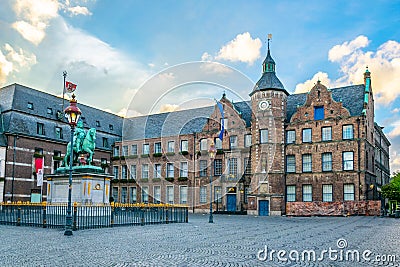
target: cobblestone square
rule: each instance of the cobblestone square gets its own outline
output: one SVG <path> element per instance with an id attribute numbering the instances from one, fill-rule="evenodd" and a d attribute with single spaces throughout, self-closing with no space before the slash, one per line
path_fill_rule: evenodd
<path id="1" fill-rule="evenodd" d="M 214 215 L 214 224 L 208 223 L 208 214 L 190 214 L 189 223 L 122 227 L 76 231 L 72 237 L 65 237 L 62 230 L 0 225 L 1 244 L 0 249 L 0 266 L 6 266 L 400 266 L 400 220 L 390 218 L 368 217 L 267 217 L 245 216 Z M 352 261 L 351 255 L 356 249 L 359 253 L 360 261 Z M 299 251 L 299 261 L 289 260 L 297 255 L 292 250 Z M 316 259 L 308 259 L 310 251 L 315 251 Z M 281 252 L 279 261 L 277 254 L 279 250 L 287 251 L 285 255 Z M 330 248 L 338 252 L 328 255 Z M 391 261 L 378 261 L 384 257 Z M 362 259 L 363 255 L 367 257 L 368 261 Z M 346 254 L 351 256 L 346 261 Z M 364 255 L 365 250 L 371 251 Z M 267 246 L 267 255 L 264 254 Z M 325 254 L 320 252 L 327 250 Z M 395 254 L 395 258 L 389 257 Z M 323 260 L 318 260 L 323 256 Z"/>

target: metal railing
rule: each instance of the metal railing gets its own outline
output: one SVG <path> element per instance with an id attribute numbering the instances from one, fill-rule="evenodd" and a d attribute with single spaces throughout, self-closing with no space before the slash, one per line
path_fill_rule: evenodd
<path id="1" fill-rule="evenodd" d="M 188 206 L 161 204 L 132 204 L 112 203 L 109 205 L 80 205 L 74 202 L 73 209 L 73 230 L 121 226 L 134 225 L 181 223 L 188 223 Z M 53 204 L 49 205 L 45 202 L 41 203 L 27 203 L 18 202 L 16 203 L 0 203 L 0 224 L 7 225 L 26 226 L 30 226 L 48 228 L 64 228 L 66 220 L 67 204 Z"/>

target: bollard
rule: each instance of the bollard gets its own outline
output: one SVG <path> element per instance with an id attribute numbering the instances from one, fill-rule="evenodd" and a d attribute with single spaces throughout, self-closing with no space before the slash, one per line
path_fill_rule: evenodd
<path id="1" fill-rule="evenodd" d="M 46 206 L 46 202 L 42 202 L 42 222 L 43 228 L 47 228 L 47 221 Z"/>
<path id="2" fill-rule="evenodd" d="M 185 208 L 186 217 L 185 218 L 185 223 L 188 223 L 188 208 Z"/>
<path id="3" fill-rule="evenodd" d="M 72 230 L 75 231 L 77 230 L 77 202 L 74 202 L 73 207 L 73 223 Z"/>
<path id="4" fill-rule="evenodd" d="M 18 206 L 17 213 L 17 220 L 16 224 L 17 226 L 21 226 L 21 208 L 22 207 Z"/>
<path id="5" fill-rule="evenodd" d="M 170 223 L 169 222 L 168 211 L 169 213 L 169 209 L 167 206 L 166 211 L 166 224 Z"/>
<path id="6" fill-rule="evenodd" d="M 114 202 L 112 202 L 110 203 L 111 207 L 111 222 L 110 227 L 113 227 L 114 223 Z"/>

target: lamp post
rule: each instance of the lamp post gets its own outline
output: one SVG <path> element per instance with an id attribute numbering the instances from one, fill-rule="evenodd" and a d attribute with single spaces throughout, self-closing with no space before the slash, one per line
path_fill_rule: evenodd
<path id="1" fill-rule="evenodd" d="M 212 206 L 212 169 L 213 161 L 215 157 L 216 153 L 216 149 L 214 144 L 212 140 L 210 143 L 210 146 L 208 152 L 210 159 L 210 208 L 209 223 L 213 223 Z"/>
<path id="2" fill-rule="evenodd" d="M 72 236 L 72 207 L 71 203 L 72 197 L 72 176 L 73 154 L 73 139 L 75 127 L 78 121 L 81 114 L 80 109 L 76 106 L 77 102 L 75 99 L 74 93 L 70 101 L 70 105 L 64 111 L 68 120 L 68 122 L 71 128 L 70 149 L 69 173 L 68 201 L 66 220 L 66 225 L 64 235 L 68 236 Z"/>

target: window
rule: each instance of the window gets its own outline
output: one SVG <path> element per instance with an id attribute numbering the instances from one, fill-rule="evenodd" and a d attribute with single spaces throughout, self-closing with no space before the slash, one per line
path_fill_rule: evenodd
<path id="1" fill-rule="evenodd" d="M 104 137 L 102 139 L 102 143 L 103 147 L 107 147 L 105 148 L 109 147 L 108 143 L 108 139 Z"/>
<path id="2" fill-rule="evenodd" d="M 128 156 L 128 146 L 123 146 L 122 149 L 122 156 Z"/>
<path id="3" fill-rule="evenodd" d="M 147 204 L 149 199 L 148 198 L 148 194 L 149 190 L 148 186 L 144 186 L 141 188 L 142 196 L 142 203 L 146 203 Z"/>
<path id="4" fill-rule="evenodd" d="M 245 170 L 244 174 L 246 175 L 250 175 L 251 173 L 251 163 L 250 158 L 244 158 L 244 170 Z"/>
<path id="5" fill-rule="evenodd" d="M 342 129 L 342 136 L 344 140 L 349 139 L 353 139 L 353 125 L 344 125 Z"/>
<path id="6" fill-rule="evenodd" d="M 264 129 L 260 130 L 260 143 L 268 143 L 268 131 L 267 129 Z"/>
<path id="7" fill-rule="evenodd" d="M 252 135 L 250 134 L 246 134 L 244 137 L 244 143 L 245 147 L 250 147 L 252 143 Z"/>
<path id="8" fill-rule="evenodd" d="M 353 158 L 353 152 L 343 152 L 343 170 L 352 170 L 354 169 Z"/>
<path id="9" fill-rule="evenodd" d="M 305 172 L 311 172 L 312 170 L 312 155 L 310 154 L 303 154 L 302 157 L 302 171 Z"/>
<path id="10" fill-rule="evenodd" d="M 168 141 L 167 150 L 168 153 L 174 153 L 175 149 L 175 142 L 173 141 Z"/>
<path id="11" fill-rule="evenodd" d="M 205 151 L 209 150 L 208 149 L 208 140 L 204 138 L 205 139 L 201 139 L 200 142 L 200 150 Z"/>
<path id="12" fill-rule="evenodd" d="M 322 201 L 327 202 L 332 202 L 333 200 L 333 185 L 329 184 L 324 184 L 326 185 L 322 185 Z"/>
<path id="13" fill-rule="evenodd" d="M 180 186 L 180 204 L 185 204 L 187 203 L 187 199 L 188 187 L 186 186 Z"/>
<path id="14" fill-rule="evenodd" d="M 54 166 L 53 170 L 55 171 L 56 170 L 60 167 L 62 160 L 54 159 L 53 157 L 54 161 Z M 59 157 L 60 159 L 61 155 L 61 151 L 54 150 L 54 155 L 55 157 Z M 1 168 L 1 163 L 0 166 Z"/>
<path id="15" fill-rule="evenodd" d="M 295 202 L 296 200 L 296 186 L 294 185 L 288 185 L 286 188 L 287 203 L 288 202 Z"/>
<path id="16" fill-rule="evenodd" d="M 207 201 L 207 188 L 206 186 L 202 186 L 201 188 L 200 186 L 200 203 L 206 203 Z"/>
<path id="17" fill-rule="evenodd" d="M 27 107 L 28 109 L 33 110 L 34 108 L 33 107 L 33 103 L 32 102 L 28 102 Z"/>
<path id="18" fill-rule="evenodd" d="M 112 131 L 113 131 L 113 125 L 111 124 L 109 124 L 109 130 Z"/>
<path id="19" fill-rule="evenodd" d="M 62 128 L 60 127 L 55 127 L 55 132 L 57 140 L 58 139 L 63 139 Z"/>
<path id="20" fill-rule="evenodd" d="M 119 150 L 120 149 L 119 146 L 115 146 L 113 151 L 113 155 L 114 157 L 118 157 L 120 153 Z"/>
<path id="21" fill-rule="evenodd" d="M 295 130 L 290 130 L 286 131 L 286 143 L 289 144 L 295 143 L 296 136 L 295 135 Z"/>
<path id="22" fill-rule="evenodd" d="M 215 145 L 215 148 L 218 149 L 222 149 L 222 140 L 218 137 L 216 138 L 215 139 L 215 143 L 214 141 Z"/>
<path id="23" fill-rule="evenodd" d="M 52 115 L 53 113 L 53 112 L 52 108 L 47 107 L 49 108 L 47 108 L 47 113 L 48 115 Z"/>
<path id="24" fill-rule="evenodd" d="M 222 203 L 222 190 L 221 186 L 214 186 L 214 201 L 217 203 Z"/>
<path id="25" fill-rule="evenodd" d="M 119 166 L 113 166 L 113 169 L 114 179 L 118 179 L 119 178 L 118 167 Z"/>
<path id="26" fill-rule="evenodd" d="M 43 150 L 42 148 L 35 147 L 35 153 L 34 151 L 35 154 L 44 155 Z"/>
<path id="27" fill-rule="evenodd" d="M 127 187 L 121 187 L 121 203 L 127 203 L 127 196 L 128 198 L 127 193 Z"/>
<path id="28" fill-rule="evenodd" d="M 37 123 L 37 134 L 40 135 L 45 135 L 45 133 L 44 124 L 42 123 Z"/>
<path id="29" fill-rule="evenodd" d="M 154 178 L 161 178 L 161 164 L 155 164 L 154 167 Z"/>
<path id="30" fill-rule="evenodd" d="M 180 177 L 188 177 L 188 163 L 186 162 L 181 162 L 180 165 Z"/>
<path id="31" fill-rule="evenodd" d="M 199 165 L 199 173 L 200 177 L 206 177 L 207 175 L 207 160 L 200 160 Z"/>
<path id="32" fill-rule="evenodd" d="M 142 154 L 147 155 L 151 152 L 150 151 L 149 144 L 143 144 L 142 149 Z"/>
<path id="33" fill-rule="evenodd" d="M 247 204 L 248 202 L 248 196 L 250 192 L 250 188 L 249 186 L 245 186 L 244 191 L 244 203 Z"/>
<path id="34" fill-rule="evenodd" d="M 231 148 L 236 148 L 238 146 L 237 141 L 237 136 L 230 136 L 230 148 L 233 149 Z"/>
<path id="35" fill-rule="evenodd" d="M 303 202 L 308 202 L 312 201 L 312 185 L 303 185 Z"/>
<path id="36" fill-rule="evenodd" d="M 354 195 L 354 184 L 344 184 L 344 201 L 353 201 L 355 196 Z"/>
<path id="37" fill-rule="evenodd" d="M 167 163 L 167 177 L 170 178 L 174 178 L 174 164 L 172 163 Z"/>
<path id="38" fill-rule="evenodd" d="M 224 124 L 224 130 L 227 130 L 228 128 L 228 119 L 226 118 L 225 117 L 223 122 Z M 222 130 L 222 119 L 220 120 L 221 126 L 220 130 Z"/>
<path id="39" fill-rule="evenodd" d="M 232 175 L 236 176 L 238 172 L 237 158 L 230 158 L 229 161 L 229 174 Z"/>
<path id="40" fill-rule="evenodd" d="M 131 174 L 131 179 L 136 179 L 137 177 L 137 169 L 136 165 L 131 165 L 131 171 L 130 176 Z"/>
<path id="41" fill-rule="evenodd" d="M 322 171 L 332 171 L 332 153 L 323 153 L 322 156 Z"/>
<path id="42" fill-rule="evenodd" d="M 331 141 L 332 139 L 332 127 L 322 127 L 322 141 Z"/>
<path id="43" fill-rule="evenodd" d="M 158 142 L 154 144 L 154 153 L 162 153 L 161 144 L 161 142 Z"/>
<path id="44" fill-rule="evenodd" d="M 181 140 L 181 144 L 180 148 L 181 150 L 179 151 L 183 152 L 183 151 L 187 152 L 188 150 L 188 140 Z"/>
<path id="45" fill-rule="evenodd" d="M 314 120 L 323 120 L 324 118 L 324 106 L 318 106 L 314 107 Z"/>
<path id="46" fill-rule="evenodd" d="M 168 186 L 166 187 L 167 203 L 169 204 L 173 204 L 174 202 L 174 187 L 172 186 Z"/>
<path id="47" fill-rule="evenodd" d="M 312 142 L 312 129 L 310 128 L 305 128 L 307 129 L 303 129 L 302 134 L 302 142 L 304 143 L 308 143 Z"/>
<path id="48" fill-rule="evenodd" d="M 138 152 L 137 145 L 135 144 L 131 146 L 131 155 L 137 155 Z"/>
<path id="49" fill-rule="evenodd" d="M 119 194 L 118 189 L 120 188 L 116 187 L 112 187 L 112 197 L 114 202 L 119 202 L 119 197 L 118 199 Z"/>
<path id="50" fill-rule="evenodd" d="M 214 162 L 214 176 L 221 176 L 222 174 L 222 159 L 215 159 Z"/>
<path id="51" fill-rule="evenodd" d="M 149 165 L 147 164 L 142 164 L 142 179 L 148 179 L 149 177 Z"/>
<path id="52" fill-rule="evenodd" d="M 130 195 L 129 197 L 130 203 L 136 203 L 137 201 L 137 188 L 135 187 L 130 187 Z"/>
<path id="53" fill-rule="evenodd" d="M 96 120 L 96 127 L 100 127 L 101 125 L 100 126 L 100 121 Z"/>
<path id="54" fill-rule="evenodd" d="M 122 165 L 122 170 L 121 175 L 122 175 L 121 179 L 127 179 L 127 166 L 126 165 Z"/>
<path id="55" fill-rule="evenodd" d="M 161 187 L 159 186 L 154 186 L 153 190 L 154 192 L 153 203 L 157 204 L 161 203 Z"/>
<path id="56" fill-rule="evenodd" d="M 287 155 L 286 158 L 286 171 L 289 173 L 294 173 L 296 172 L 296 168 L 295 155 Z"/>

